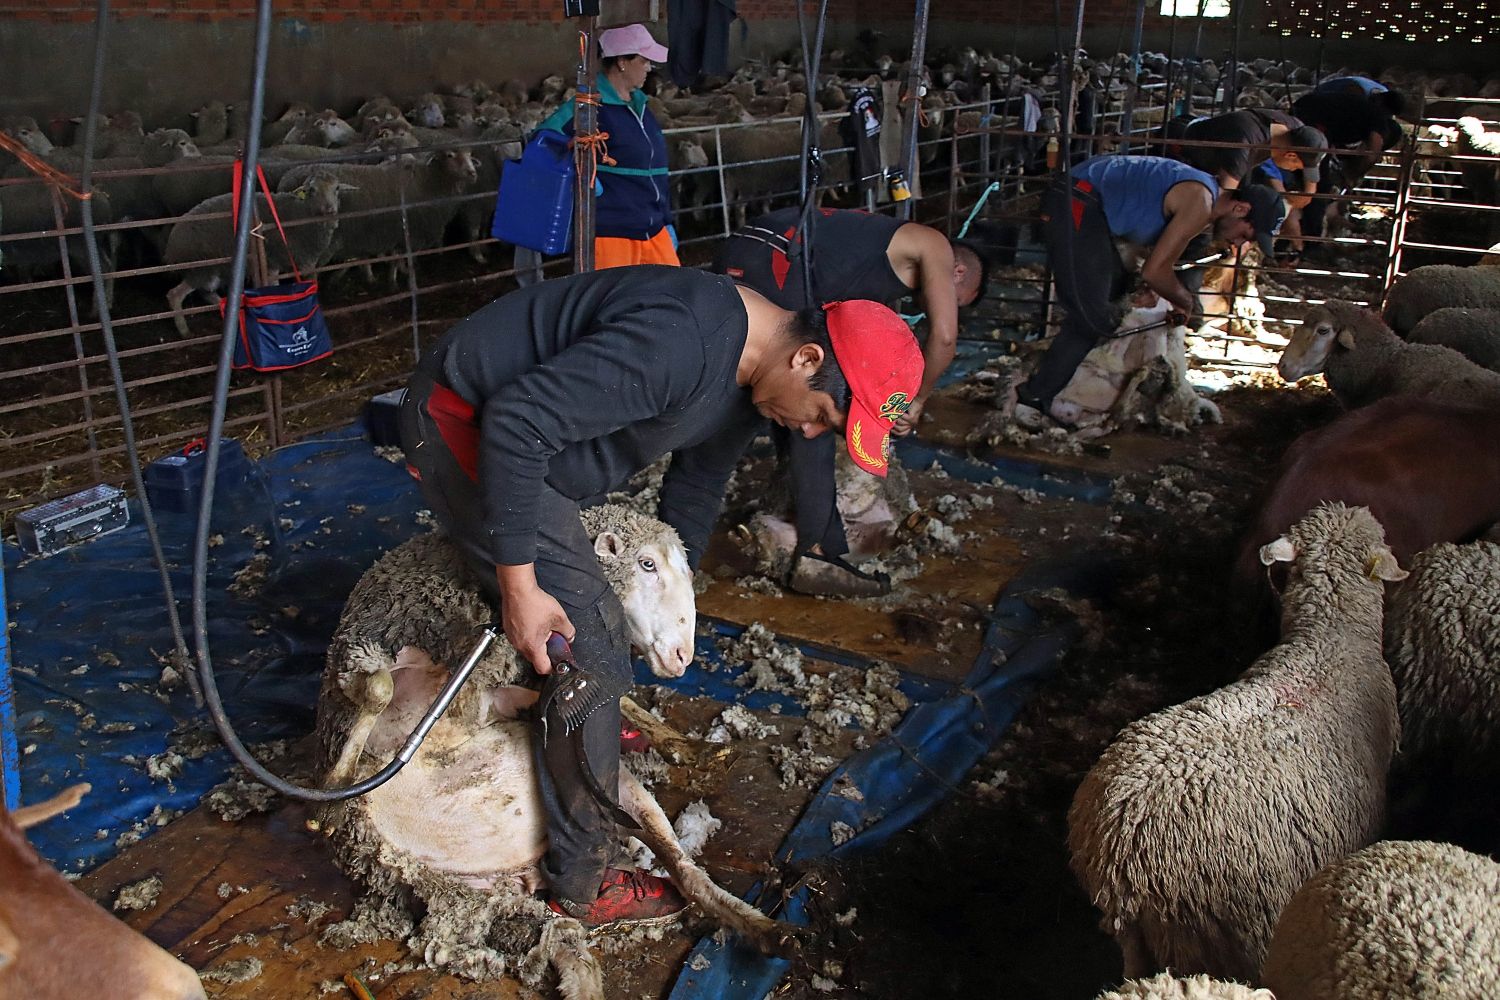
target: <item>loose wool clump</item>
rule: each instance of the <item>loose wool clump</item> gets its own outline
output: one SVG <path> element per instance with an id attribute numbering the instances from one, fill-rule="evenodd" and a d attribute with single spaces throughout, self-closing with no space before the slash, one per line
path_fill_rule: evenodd
<path id="1" fill-rule="evenodd" d="M 1245 981 L 1257 976 L 1277 915 L 1298 887 L 1320 867 L 1374 841 L 1384 816 L 1387 773 L 1398 736 L 1395 691 L 1381 652 L 1383 580 L 1402 576 L 1369 510 L 1327 503 L 1306 514 L 1286 535 L 1262 548 L 1262 560 L 1292 561 L 1283 602 L 1282 642 L 1261 656 L 1235 683 L 1127 725 L 1084 779 L 1070 809 L 1068 841 L 1073 870 L 1123 952 L 1126 976 L 1138 978 L 1166 968 Z"/>
<path id="2" fill-rule="evenodd" d="M 1112 990 L 1100 994 L 1095 1000 L 1277 1000 L 1269 990 L 1255 988 L 1237 983 L 1211 979 L 1206 976 L 1177 977 L 1166 971 L 1148 979 L 1131 980 Z"/>
<path id="3" fill-rule="evenodd" d="M 1278 920 L 1262 978 L 1281 1000 L 1369 1000 L 1374 997 L 1417 1000 L 1492 1000 L 1500 995 L 1500 864 L 1447 843 L 1387 840 L 1324 868 L 1295 894 Z"/>

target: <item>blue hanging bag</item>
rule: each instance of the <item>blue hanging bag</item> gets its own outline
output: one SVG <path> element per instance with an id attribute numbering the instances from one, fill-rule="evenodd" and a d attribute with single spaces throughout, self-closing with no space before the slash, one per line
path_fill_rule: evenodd
<path id="1" fill-rule="evenodd" d="M 576 171 L 570 139 L 559 132 L 545 129 L 537 132 L 524 148 L 521 159 L 506 161 L 497 199 L 491 235 L 502 241 L 550 255 L 564 254 L 570 250 L 573 213 L 573 193 Z"/>
<path id="2" fill-rule="evenodd" d="M 240 312 L 240 330 L 235 346 L 231 367 L 267 373 L 296 367 L 329 357 L 333 350 L 331 336 L 318 300 L 318 287 L 315 280 L 303 280 L 282 226 L 271 191 L 258 164 L 256 170 L 260 188 L 267 193 L 267 203 L 292 265 L 295 282 L 244 291 Z M 233 225 L 237 225 L 241 193 L 241 171 L 237 164 L 233 177 Z M 228 303 L 221 302 L 221 316 Z"/>

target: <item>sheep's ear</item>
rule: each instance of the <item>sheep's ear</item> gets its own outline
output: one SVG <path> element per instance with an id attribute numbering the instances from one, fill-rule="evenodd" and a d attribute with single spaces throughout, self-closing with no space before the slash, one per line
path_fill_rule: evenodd
<path id="1" fill-rule="evenodd" d="M 1378 580 L 1392 582 L 1404 580 L 1409 576 L 1408 572 L 1402 569 L 1392 551 L 1386 545 L 1379 545 L 1372 550 L 1366 562 L 1366 575 L 1372 580 Z"/>
<path id="2" fill-rule="evenodd" d="M 603 531 L 594 539 L 594 549 L 597 556 L 602 560 L 612 560 L 621 558 L 625 551 L 625 545 L 620 536 L 611 531 Z"/>
<path id="3" fill-rule="evenodd" d="M 342 192 L 349 191 L 355 191 L 359 190 L 358 186 L 351 184 L 340 182 L 337 186 L 337 190 Z"/>
<path id="4" fill-rule="evenodd" d="M 294 190 L 293 194 L 296 199 L 301 200 L 306 200 L 308 196 L 308 190 L 305 185 Z"/>
<path id="5" fill-rule="evenodd" d="M 1277 562 L 1291 562 L 1295 559 L 1297 552 L 1295 546 L 1289 537 L 1281 536 L 1276 540 L 1261 547 L 1259 551 L 1259 557 L 1262 564 L 1266 566 L 1270 566 Z"/>
<path id="6" fill-rule="evenodd" d="M 1356 345 L 1355 335 L 1351 328 L 1346 327 L 1340 329 L 1337 335 L 1337 343 L 1341 346 L 1347 349 L 1354 349 Z"/>

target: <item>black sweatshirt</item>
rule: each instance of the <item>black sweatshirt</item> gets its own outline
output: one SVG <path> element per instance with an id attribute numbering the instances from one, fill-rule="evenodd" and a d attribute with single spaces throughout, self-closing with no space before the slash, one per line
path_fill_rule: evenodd
<path id="1" fill-rule="evenodd" d="M 480 430 L 479 479 L 492 558 L 497 565 L 517 565 L 535 561 L 538 504 L 543 482 L 565 497 L 581 501 L 615 488 L 667 452 L 676 452 L 662 487 L 659 516 L 679 532 L 696 569 L 722 502 L 724 489 L 741 453 L 762 423 L 748 392 L 734 381 L 748 331 L 747 314 L 732 279 L 691 269 L 651 265 L 612 269 L 548 281 L 506 295 L 457 324 L 426 354 L 418 366 L 474 406 Z"/>

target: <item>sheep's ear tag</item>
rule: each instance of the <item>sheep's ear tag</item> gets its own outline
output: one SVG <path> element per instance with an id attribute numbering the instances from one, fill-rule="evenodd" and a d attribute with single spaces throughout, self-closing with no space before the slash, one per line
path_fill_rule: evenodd
<path id="1" fill-rule="evenodd" d="M 1402 570 L 1396 558 L 1389 548 L 1383 546 L 1379 546 L 1371 552 L 1366 564 L 1366 574 L 1369 579 L 1383 581 L 1394 582 L 1406 579 L 1409 575 L 1408 571 Z"/>
<path id="2" fill-rule="evenodd" d="M 1356 345 L 1355 337 L 1351 328 L 1341 328 L 1337 335 L 1337 342 L 1343 347 L 1347 349 L 1354 349 Z"/>
<path id="3" fill-rule="evenodd" d="M 295 198 L 299 200 L 306 200 L 308 191 L 304 188 L 299 187 L 294 193 Z"/>
<path id="4" fill-rule="evenodd" d="M 596 537 L 594 544 L 595 553 L 601 559 L 606 560 L 619 559 L 624 553 L 624 547 L 623 540 L 615 533 L 611 531 L 605 531 Z"/>
<path id="5" fill-rule="evenodd" d="M 1277 562 L 1292 562 L 1296 556 L 1296 547 L 1287 536 L 1281 536 L 1276 540 L 1261 547 L 1259 551 L 1259 558 L 1264 566 L 1270 566 Z"/>

